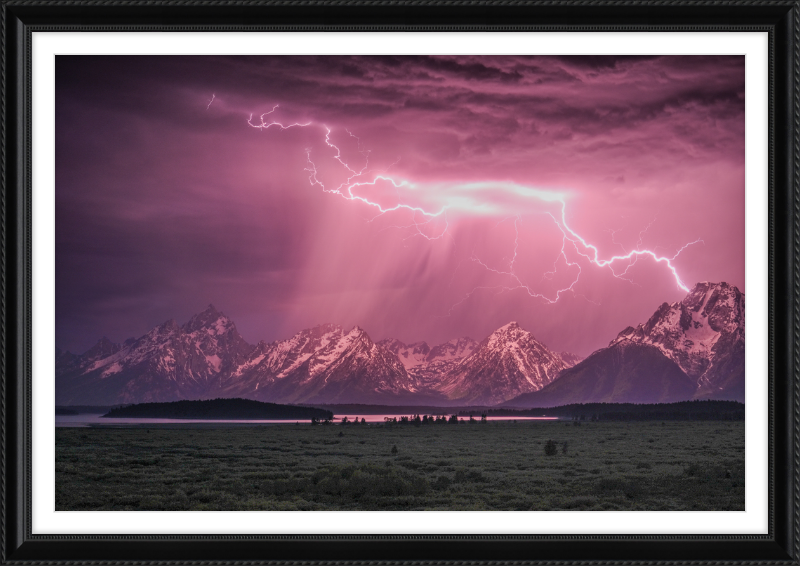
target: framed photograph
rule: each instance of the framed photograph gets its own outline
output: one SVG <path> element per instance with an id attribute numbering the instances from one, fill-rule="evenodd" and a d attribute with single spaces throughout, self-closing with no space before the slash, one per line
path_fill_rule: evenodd
<path id="1" fill-rule="evenodd" d="M 800 547 L 798 524 L 800 400 L 796 381 L 798 252 L 799 8 L 796 3 L 434 2 L 30 3 L 2 4 L 3 86 L 3 560 L 7 562 L 507 562 L 747 562 L 797 564 Z"/>

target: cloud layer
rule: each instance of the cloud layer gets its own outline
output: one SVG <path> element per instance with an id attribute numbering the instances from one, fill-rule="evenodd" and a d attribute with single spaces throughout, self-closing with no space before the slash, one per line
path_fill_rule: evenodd
<path id="1" fill-rule="evenodd" d="M 678 300 L 685 294 L 665 266 L 642 257 L 619 278 L 627 263 L 599 269 L 570 249 L 560 256 L 564 236 L 548 213 L 558 216 L 563 199 L 568 225 L 607 257 L 640 248 L 671 257 L 686 243 L 703 240 L 683 251 L 673 263 L 683 282 L 726 281 L 744 290 L 744 57 L 110 57 L 58 56 L 56 68 L 56 344 L 80 352 L 102 335 L 121 341 L 173 316 L 181 322 L 210 303 L 230 315 L 249 341 L 282 339 L 299 329 L 324 322 L 363 326 L 372 337 L 437 342 L 468 334 L 476 339 L 514 319 L 551 347 L 585 354 L 607 343 L 622 327 L 643 321 L 661 302 Z M 355 181 L 389 178 L 353 188 L 353 195 L 390 208 L 404 203 L 429 212 L 448 211 L 434 218 L 405 208 L 378 216 L 376 207 L 328 192 L 353 175 L 342 163 L 365 173 Z M 531 296 L 530 289 L 550 299 L 579 276 L 578 282 L 554 304 Z M 265 122 L 310 124 L 287 129 L 250 127 Z M 310 158 L 319 184 L 309 183 Z"/>

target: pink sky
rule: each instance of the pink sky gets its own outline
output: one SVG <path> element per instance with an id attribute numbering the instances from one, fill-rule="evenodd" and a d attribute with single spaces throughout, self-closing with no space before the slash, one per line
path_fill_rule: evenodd
<path id="1" fill-rule="evenodd" d="M 744 57 L 284 57 L 58 57 L 56 75 L 56 317 L 58 346 L 81 353 L 103 335 L 120 342 L 172 317 L 182 323 L 211 303 L 231 317 L 247 341 L 283 339 L 301 329 L 327 322 L 364 327 L 374 340 L 390 337 L 433 344 L 464 335 L 478 339 L 514 319 L 552 349 L 585 355 L 606 344 L 623 328 L 646 320 L 662 302 L 679 300 L 685 295 L 669 265 L 642 254 L 634 266 L 623 260 L 602 268 L 583 256 L 595 253 L 577 240 L 596 246 L 599 260 L 639 250 L 670 258 L 692 241 L 670 264 L 684 285 L 722 280 L 744 289 Z M 254 128 L 274 122 L 304 126 Z"/>

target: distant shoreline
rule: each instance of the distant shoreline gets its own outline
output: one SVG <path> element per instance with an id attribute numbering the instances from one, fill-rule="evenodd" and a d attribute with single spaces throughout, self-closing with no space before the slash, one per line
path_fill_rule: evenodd
<path id="1" fill-rule="evenodd" d="M 334 416 L 331 411 L 317 408 L 275 404 L 237 398 L 231 399 L 191 400 L 162 403 L 142 403 L 113 409 L 101 416 L 105 418 L 139 418 L 189 420 L 279 420 L 295 421 L 302 420 L 331 420 Z"/>
<path id="2" fill-rule="evenodd" d="M 556 407 L 534 409 L 491 407 L 456 407 L 365 405 L 354 404 L 330 405 L 282 405 L 242 399 L 216 399 L 203 401 L 180 401 L 164 403 L 149 403 L 112 407 L 56 407 L 56 416 L 76 416 L 82 414 L 94 414 L 106 418 L 152 419 L 226 421 L 310 421 L 315 418 L 318 422 L 339 420 L 343 417 L 378 415 L 407 416 L 413 419 L 415 415 L 441 416 L 457 415 L 461 418 L 486 415 L 490 418 L 556 417 L 560 419 L 585 420 L 744 420 L 745 404 L 733 401 L 691 401 L 661 404 L 627 404 L 607 403 L 575 404 Z"/>

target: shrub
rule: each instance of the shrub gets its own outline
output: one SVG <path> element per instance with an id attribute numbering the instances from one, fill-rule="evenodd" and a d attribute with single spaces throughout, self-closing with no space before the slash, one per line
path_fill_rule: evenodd
<path id="1" fill-rule="evenodd" d="M 598 481 L 595 488 L 595 491 L 600 494 L 612 492 L 621 492 L 629 499 L 634 499 L 640 497 L 643 490 L 641 485 L 634 481 L 628 481 L 618 478 L 603 478 Z"/>
<path id="2" fill-rule="evenodd" d="M 440 490 L 445 490 L 450 486 L 452 482 L 450 478 L 446 476 L 438 476 L 436 480 L 432 485 L 433 489 Z"/>
<path id="3" fill-rule="evenodd" d="M 558 451 L 556 442 L 552 440 L 548 440 L 545 445 L 544 450 L 545 454 L 549 456 L 556 455 Z"/>
<path id="4" fill-rule="evenodd" d="M 393 445 L 392 450 L 391 448 L 391 452 L 392 454 L 396 454 L 398 453 L 398 449 L 396 445 Z"/>

